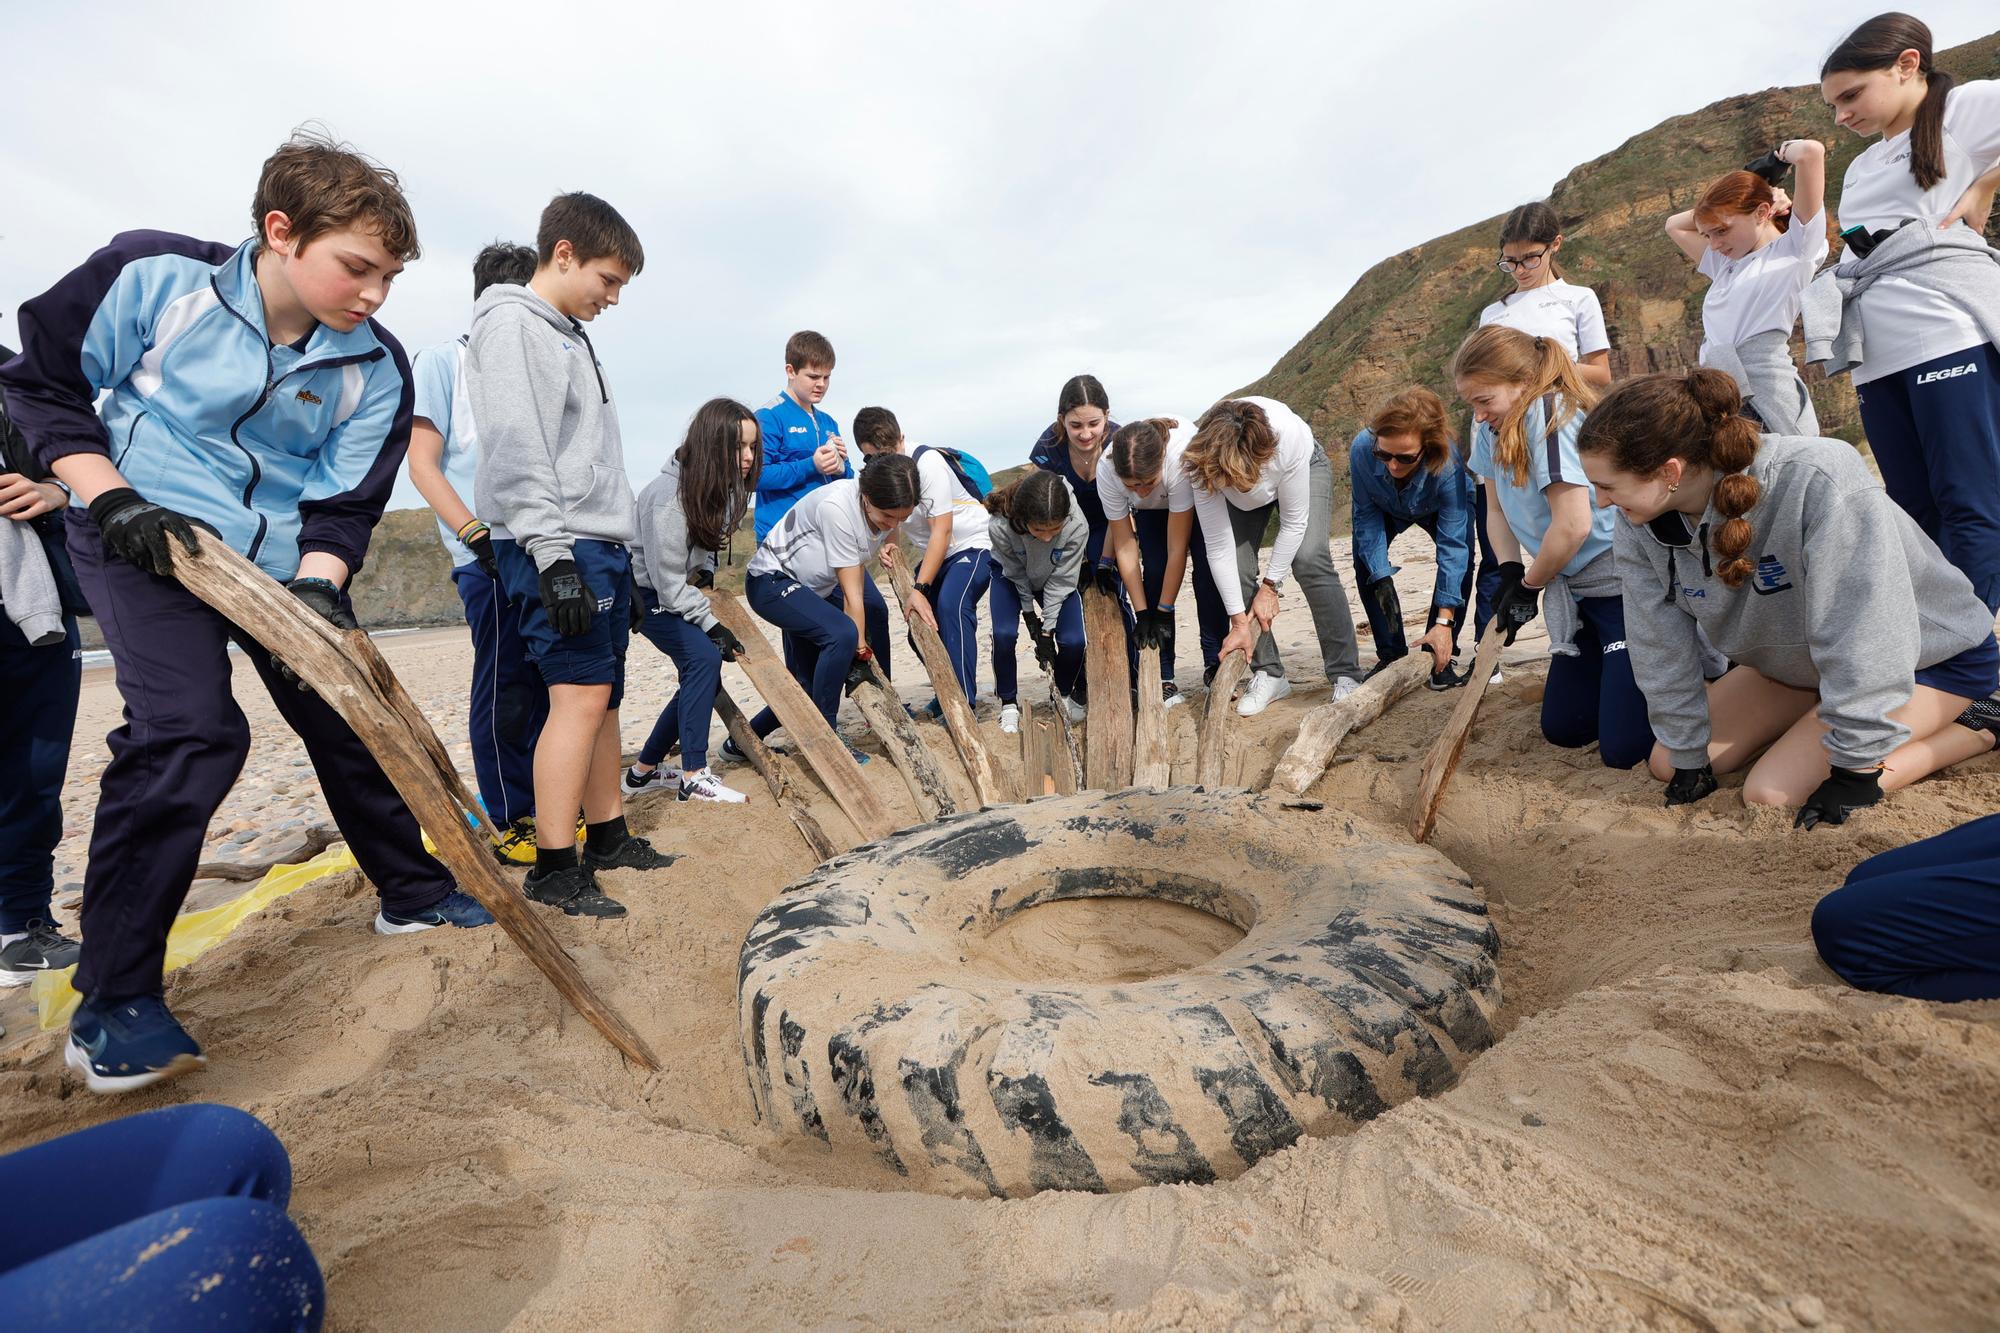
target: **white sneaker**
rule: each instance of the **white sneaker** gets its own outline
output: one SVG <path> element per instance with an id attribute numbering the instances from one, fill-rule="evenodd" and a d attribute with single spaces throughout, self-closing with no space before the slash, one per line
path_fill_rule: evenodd
<path id="1" fill-rule="evenodd" d="M 1342 675 L 1335 679 L 1333 687 L 1333 698 L 1337 701 L 1345 698 L 1360 687 L 1360 682 L 1348 676 Z"/>
<path id="2" fill-rule="evenodd" d="M 1503 676 L 1501 670 L 1496 668 L 1488 679 L 1489 686 L 1502 684 Z"/>
<path id="3" fill-rule="evenodd" d="M 1250 684 L 1237 704 L 1237 710 L 1240 716 L 1254 716 L 1265 710 L 1271 703 L 1288 696 L 1293 691 L 1289 681 L 1283 676 L 1257 672 L 1252 677 Z"/>
<path id="4" fill-rule="evenodd" d="M 724 803 L 743 803 L 747 801 L 746 795 L 721 783 L 707 767 L 701 770 L 680 774 L 678 798 L 683 801 L 694 800 Z"/>
<path id="5" fill-rule="evenodd" d="M 1179 692 L 1176 684 L 1171 681 L 1163 682 L 1163 710 L 1169 710 L 1184 703 L 1186 698 Z"/>
<path id="6" fill-rule="evenodd" d="M 1002 705 L 999 715 L 999 724 L 1001 732 L 1009 735 L 1018 734 L 1020 727 L 1020 711 L 1017 704 L 1009 702 Z"/>
<path id="7" fill-rule="evenodd" d="M 1086 715 L 1086 707 L 1084 703 L 1068 697 L 1062 697 L 1062 706 L 1068 719 L 1072 724 L 1082 722 Z"/>
<path id="8" fill-rule="evenodd" d="M 622 795 L 628 799 L 644 792 L 659 789 L 680 779 L 681 771 L 676 767 L 662 765 L 642 774 L 629 765 L 622 773 L 620 783 Z"/>

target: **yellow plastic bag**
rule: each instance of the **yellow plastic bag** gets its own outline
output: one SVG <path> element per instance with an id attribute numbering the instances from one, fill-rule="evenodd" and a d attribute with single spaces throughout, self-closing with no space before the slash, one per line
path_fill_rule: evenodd
<path id="1" fill-rule="evenodd" d="M 268 905 L 321 878 L 356 868 L 355 860 L 342 843 L 303 863 L 272 868 L 255 887 L 230 902 L 209 909 L 180 915 L 170 929 L 164 971 L 172 972 L 221 943 L 241 922 Z M 38 1010 L 39 1026 L 45 1031 L 67 1024 L 81 1000 L 71 983 L 73 967 L 37 975 L 30 991 Z"/>

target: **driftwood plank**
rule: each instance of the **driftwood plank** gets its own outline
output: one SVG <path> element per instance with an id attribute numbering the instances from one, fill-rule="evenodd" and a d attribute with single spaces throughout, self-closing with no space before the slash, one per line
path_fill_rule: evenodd
<path id="1" fill-rule="evenodd" d="M 1455 771 L 1475 717 L 1503 646 L 1499 622 L 1496 616 L 1481 641 L 1472 669 L 1471 679 L 1463 689 L 1463 695 L 1425 759 L 1410 827 L 1416 842 L 1425 842 L 1431 834 L 1446 787 Z"/>
<path id="2" fill-rule="evenodd" d="M 956 677 L 948 653 L 936 629 L 907 615 L 907 605 L 914 592 L 913 577 L 906 565 L 914 552 L 899 543 L 898 556 L 885 564 L 917 650 L 938 699 L 947 731 L 970 779 L 978 803 L 983 806 L 1003 803 L 1009 799 L 999 778 L 997 766 L 979 730 L 974 714 Z"/>
<path id="3" fill-rule="evenodd" d="M 1126 629 L 1121 602 L 1089 585 L 1082 590 L 1086 643 L 1086 676 L 1089 698 L 1084 740 L 1086 776 L 1091 789 L 1119 790 L 1132 784 L 1134 739 Z"/>
<path id="4" fill-rule="evenodd" d="M 421 716 L 400 710 L 376 682 L 379 657 L 358 659 L 346 636 L 305 606 L 247 560 L 217 540 L 202 537 L 195 553 L 175 549 L 173 573 L 190 591 L 278 656 L 349 724 L 379 762 L 462 889 L 485 907 L 503 930 L 583 1016 L 629 1058 L 647 1070 L 658 1070 L 658 1059 L 634 1029 L 595 993 L 572 957 L 513 885 L 503 877 L 485 842 L 466 821 L 467 803 L 457 800 L 437 765 L 445 751 Z"/>
<path id="5" fill-rule="evenodd" d="M 1159 648 L 1143 648 L 1139 654 L 1138 702 L 1135 721 L 1132 783 L 1137 786 L 1163 788 L 1171 784 L 1171 764 L 1167 712 L 1162 690 L 1161 653 Z"/>
<path id="6" fill-rule="evenodd" d="M 1347 735 L 1370 724 L 1428 677 L 1433 659 L 1428 650 L 1419 649 L 1372 677 L 1344 699 L 1321 705 L 1308 713 L 1272 775 L 1269 788 L 1300 796 L 1325 772 L 1335 751 Z"/>
<path id="7" fill-rule="evenodd" d="M 719 589 L 709 591 L 711 608 L 744 646 L 736 660 L 794 741 L 800 755 L 855 826 L 864 842 L 878 841 L 894 830 L 896 821 L 863 775 L 847 748 L 765 638 L 750 610 L 732 593 Z"/>
<path id="8" fill-rule="evenodd" d="M 1056 787 L 1049 760 L 1049 740 L 1046 721 L 1030 700 L 1023 698 L 1018 701 L 1021 750 L 1023 800 L 1055 793 Z"/>
<path id="9" fill-rule="evenodd" d="M 942 815 L 957 813 L 958 807 L 947 780 L 916 728 L 892 684 L 871 665 L 869 681 L 854 688 L 851 697 L 882 744 L 905 782 L 922 823 L 933 822 Z"/>
<path id="10" fill-rule="evenodd" d="M 1215 788 L 1222 785 L 1227 771 L 1229 738 L 1239 720 L 1234 708 L 1233 697 L 1236 688 L 1250 671 L 1250 664 L 1246 653 L 1233 652 L 1223 657 L 1209 690 L 1204 717 L 1199 736 L 1197 762 L 1197 783 Z"/>
<path id="11" fill-rule="evenodd" d="M 790 783 L 774 751 L 750 727 L 749 719 L 726 691 L 718 688 L 715 707 L 729 734 L 754 768 L 763 778 L 774 799 L 792 821 L 818 863 L 830 859 L 840 851 Z"/>

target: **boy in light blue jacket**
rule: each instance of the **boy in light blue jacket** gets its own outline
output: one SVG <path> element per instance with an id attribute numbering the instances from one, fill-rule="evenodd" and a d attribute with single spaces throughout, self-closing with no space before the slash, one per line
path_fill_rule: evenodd
<path id="1" fill-rule="evenodd" d="M 205 1058 L 161 998 L 167 934 L 190 884 L 208 823 L 248 756 L 249 730 L 232 694 L 227 645 L 237 643 L 310 754 L 330 810 L 381 900 L 374 929 L 390 935 L 492 921 L 423 847 L 417 824 L 367 749 L 339 716 L 246 634 L 170 578 L 177 550 L 192 549 L 197 525 L 232 546 L 338 628 L 357 627 L 344 587 L 360 566 L 409 442 L 411 371 L 400 346 L 373 317 L 404 264 L 419 253 L 414 221 L 394 175 L 340 145 L 298 135 L 266 161 L 251 210 L 257 234 L 235 247 L 159 232 L 125 232 L 19 312 L 25 347 L 0 372 L 9 407 L 36 455 L 73 494 L 66 540 L 84 595 L 102 627 L 126 708 L 101 785 L 83 894 L 83 943 L 67 1059 L 95 1092 L 126 1091 L 200 1068 Z"/>

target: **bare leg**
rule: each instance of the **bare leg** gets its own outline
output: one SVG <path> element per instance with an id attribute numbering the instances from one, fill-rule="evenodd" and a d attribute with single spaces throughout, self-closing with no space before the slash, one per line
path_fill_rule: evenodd
<path id="1" fill-rule="evenodd" d="M 615 708 L 605 712 L 597 734 L 583 793 L 583 807 L 587 823 L 600 823 L 619 817 L 624 812 L 619 782 L 621 758 L 619 713 Z"/>
<path id="2" fill-rule="evenodd" d="M 1736 666 L 1707 687 L 1711 723 L 1710 762 L 1717 773 L 1730 773 L 1743 768 L 1759 753 L 1810 712 L 1818 701 L 1814 691 L 1797 689 L 1771 680 L 1749 666 Z M 1675 770 L 1664 746 L 1654 746 L 1648 768 L 1659 781 L 1670 781 Z"/>
<path id="3" fill-rule="evenodd" d="M 1886 758 L 1880 784 L 1886 792 L 1900 789 L 1949 765 L 1992 749 L 1990 736 L 1953 725 L 1968 700 L 1917 684 L 1909 702 L 1889 715 L 1909 728 L 1913 737 Z M 1753 766 L 1745 784 L 1744 799 L 1751 804 L 1800 806 L 1831 772 L 1822 741 L 1828 730 L 1814 712 L 1799 719 Z"/>
<path id="4" fill-rule="evenodd" d="M 616 775 L 618 759 L 615 714 L 608 714 L 611 685 L 558 684 L 549 686 L 549 712 L 535 750 L 536 846 L 553 851 L 575 846 L 577 817 L 584 804 L 587 779 L 599 763 L 605 720 L 612 717 L 610 768 L 614 815 L 617 797 Z"/>

